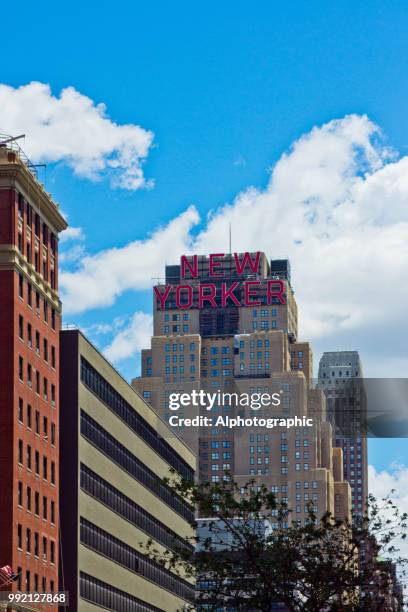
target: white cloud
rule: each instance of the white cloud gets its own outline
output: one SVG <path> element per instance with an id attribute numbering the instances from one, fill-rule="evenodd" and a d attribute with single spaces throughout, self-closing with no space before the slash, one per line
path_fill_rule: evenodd
<path id="1" fill-rule="evenodd" d="M 60 242 L 63 243 L 70 241 L 80 240 L 84 240 L 85 236 L 82 228 L 80 227 L 69 226 L 68 228 L 60 233 L 59 238 Z"/>
<path id="2" fill-rule="evenodd" d="M 130 190 L 135 190 L 147 185 L 142 170 L 142 164 L 147 155 L 153 139 L 153 134 L 137 125 L 131 124 L 118 125 L 107 116 L 105 104 L 94 101 L 71 87 L 64 88 L 58 96 L 53 95 L 49 85 L 37 81 L 17 88 L 0 83 L 0 130 L 13 135 L 26 134 L 24 149 L 28 155 L 37 161 L 57 162 L 62 161 L 68 164 L 77 175 L 95 180 L 108 175 L 114 186 Z"/>
<path id="3" fill-rule="evenodd" d="M 226 248 L 229 222 L 232 226 L 232 250 L 264 250 L 270 256 L 290 257 L 292 269 L 292 281 L 299 307 L 301 337 L 319 342 L 322 338 L 342 348 L 342 338 L 349 345 L 358 331 L 359 349 L 386 329 L 376 349 L 382 351 L 382 356 L 400 358 L 396 351 L 401 337 L 408 332 L 406 305 L 408 301 L 408 285 L 405 280 L 408 263 L 408 157 L 400 157 L 383 145 L 379 128 L 365 116 L 352 115 L 315 128 L 295 142 L 276 164 L 265 189 L 250 188 L 239 194 L 233 202 L 210 213 L 201 232 L 191 235 L 200 220 L 193 206 L 145 241 L 134 242 L 118 249 L 110 249 L 84 259 L 77 271 L 61 275 L 66 311 L 78 312 L 111 304 L 126 290 L 145 289 L 153 284 L 150 277 L 163 275 L 165 263 L 176 263 L 182 252 L 221 252 Z"/>
<path id="4" fill-rule="evenodd" d="M 112 322 L 108 323 L 94 323 L 91 325 L 84 328 L 84 333 L 92 337 L 97 337 L 101 335 L 104 335 L 117 332 L 118 330 L 122 329 L 129 319 L 129 317 L 118 316 L 114 318 Z"/>
<path id="5" fill-rule="evenodd" d="M 62 264 L 78 262 L 85 256 L 85 250 L 84 246 L 80 244 L 77 244 L 72 246 L 68 249 L 60 251 L 59 258 L 59 263 Z"/>
<path id="6" fill-rule="evenodd" d="M 65 312 L 72 313 L 82 312 L 88 309 L 112 305 L 116 298 L 126 291 L 132 289 L 147 289 L 153 285 L 152 277 L 158 277 L 163 276 L 165 261 L 169 263 L 182 252 L 190 250 L 191 246 L 190 230 L 198 221 L 199 217 L 194 207 L 190 208 L 170 222 L 167 226 L 160 228 L 150 237 L 145 240 L 132 242 L 122 248 L 112 248 L 84 258 L 78 270 L 74 272 L 60 272 L 60 280 L 62 287 L 62 297 Z"/>
<path id="7" fill-rule="evenodd" d="M 113 362 L 117 362 L 135 356 L 141 349 L 149 346 L 153 324 L 151 315 L 141 312 L 135 312 L 128 325 L 119 331 L 110 344 L 104 350 L 104 354 Z"/>

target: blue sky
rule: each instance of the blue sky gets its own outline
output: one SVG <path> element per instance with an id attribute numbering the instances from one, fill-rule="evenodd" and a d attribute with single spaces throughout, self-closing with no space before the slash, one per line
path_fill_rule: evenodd
<path id="1" fill-rule="evenodd" d="M 65 242 L 61 250 L 78 256 L 64 263 L 64 269 L 75 275 L 85 254 L 97 257 L 105 249 L 123 249 L 131 242 L 147 240 L 152 233 L 179 218 L 193 204 L 201 220 L 189 221 L 180 246 L 203 245 L 226 248 L 225 204 L 234 205 L 238 196 L 251 186 L 267 191 L 272 169 L 297 140 L 314 129 L 351 114 L 368 118 L 382 133 L 360 120 L 323 131 L 322 135 L 335 133 L 335 151 L 341 167 L 336 176 L 353 175 L 353 184 L 342 186 L 341 198 L 357 185 L 368 164 L 373 178 L 378 168 L 387 166 L 395 184 L 402 185 L 408 144 L 406 113 L 408 74 L 405 68 L 408 54 L 408 8 L 405 2 L 281 3 L 157 2 L 83 3 L 69 2 L 69 12 L 52 2 L 24 3 L 17 23 L 11 5 L 2 8 L 3 21 L 10 29 L 10 54 L 1 67 L 0 82 L 14 90 L 35 81 L 50 85 L 49 103 L 58 98 L 62 89 L 71 87 L 95 104 L 106 104 L 106 115 L 119 126 L 137 125 L 155 135 L 142 165 L 145 182 L 154 181 L 154 186 L 131 189 L 114 187 L 108 171 L 82 172 L 72 144 L 69 153 L 56 153 L 49 144 L 36 149 L 29 138 L 30 125 L 25 122 L 32 111 L 17 100 L 15 115 L 0 105 L 0 131 L 26 131 L 28 152 L 48 161 L 46 184 L 67 215 L 71 226 L 82 228 L 82 238 Z M 404 375 L 407 357 L 379 313 L 368 327 L 366 312 L 359 313 L 364 325 L 348 324 L 362 299 L 354 298 L 331 324 L 327 312 L 313 315 L 315 308 L 304 287 L 300 262 L 294 284 L 306 314 L 304 327 L 313 342 L 316 361 L 323 350 L 359 349 L 369 375 Z M 133 324 L 149 325 L 141 316 L 151 311 L 151 291 L 133 278 L 113 296 L 106 296 L 80 311 L 68 307 L 64 321 L 80 323 L 103 349 L 112 345 L 117 334 L 130 328 L 135 311 L 140 315 Z M 387 205 L 373 204 L 381 228 L 387 226 L 387 236 L 407 219 L 408 188 L 401 186 Z M 370 459 L 379 470 L 393 462 L 408 463 L 405 441 L 373 442 Z M 286 247 L 284 229 L 277 224 L 258 246 L 272 255 L 292 257 L 293 244 Z M 115 363 L 128 379 L 138 372 L 138 349 L 145 336 L 132 333 L 133 350 L 117 358 Z M 178 249 L 164 248 L 159 239 L 149 244 L 153 251 L 159 241 L 157 260 L 146 266 L 146 276 L 161 275 L 162 267 L 156 262 L 174 261 Z M 81 128 L 81 112 L 72 137 L 80 152 L 92 136 Z M 71 278 L 75 288 L 71 303 L 82 298 L 79 283 L 87 283 L 89 276 Z M 242 246 L 243 228 L 237 220 L 233 224 L 233 241 Z M 378 248 L 389 252 L 396 239 L 389 243 L 385 234 L 378 238 Z M 287 173 L 298 171 L 301 151 L 289 158 L 292 164 Z M 320 167 L 330 164 L 332 142 L 325 141 L 326 152 Z M 387 183 L 383 181 L 373 194 L 367 189 L 366 208 Z M 334 210 L 337 203 L 314 187 L 314 192 Z M 369 161 L 359 165 L 353 156 L 360 147 Z M 390 261 L 380 261 L 380 270 L 397 263 L 397 246 Z M 206 214 L 218 209 L 218 224 L 210 225 Z M 310 150 L 312 156 L 322 141 L 314 134 Z M 370 159 L 370 148 L 379 142 L 374 163 Z M 104 133 L 100 129 L 95 137 L 103 149 Z M 347 163 L 341 158 L 345 139 L 349 158 Z M 387 146 L 394 149 L 393 158 L 385 162 Z M 396 325 L 403 313 L 397 310 L 391 317 Z M 52 138 L 63 138 L 64 129 L 57 129 Z M 385 173 L 374 177 L 381 182 Z M 271 199 L 271 218 L 275 200 Z"/>

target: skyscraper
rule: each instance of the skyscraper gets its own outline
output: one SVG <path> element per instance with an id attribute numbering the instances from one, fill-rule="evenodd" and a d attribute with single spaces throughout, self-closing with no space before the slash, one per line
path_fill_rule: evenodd
<path id="1" fill-rule="evenodd" d="M 343 450 L 343 460 L 344 478 L 350 483 L 352 492 L 352 507 L 355 514 L 360 514 L 364 512 L 368 491 L 368 471 L 367 440 L 364 429 L 360 427 L 360 419 L 364 425 L 364 391 L 362 366 L 358 351 L 335 351 L 324 353 L 319 363 L 318 382 L 319 387 L 324 390 L 327 398 L 327 413 L 333 427 L 333 444 Z"/>
<path id="2" fill-rule="evenodd" d="M 0 484 L 2 499 L 0 510 L 0 567 L 8 563 L 18 575 L 18 581 L 6 587 L 45 592 L 58 588 L 59 494 L 59 452 L 58 447 L 59 425 L 59 335 L 61 308 L 58 292 L 58 233 L 68 227 L 57 205 L 38 180 L 32 166 L 13 140 L 0 142 L 0 364 L 0 459 L 1 463 Z"/>
<path id="3" fill-rule="evenodd" d="M 132 382 L 134 386 L 168 423 L 172 412 L 168 405 L 172 393 L 214 392 L 229 393 L 236 397 L 264 393 L 281 395 L 281 405 L 273 411 L 275 416 L 314 418 L 314 427 L 299 426 L 291 429 L 256 427 L 230 428 L 225 420 L 224 426 L 176 427 L 179 433 L 198 455 L 200 480 L 216 482 L 231 475 L 238 483 L 253 478 L 263 482 L 292 508 L 297 521 L 307 517 L 307 504 L 312 503 L 317 512 L 331 511 L 340 516 L 348 516 L 350 508 L 350 487 L 343 481 L 341 450 L 333 449 L 331 426 L 325 419 L 325 398 L 321 391 L 312 388 L 312 353 L 308 342 L 298 342 L 297 307 L 291 283 L 290 268 L 288 260 L 268 260 L 264 253 L 254 253 L 182 257 L 180 265 L 166 266 L 165 283 L 154 288 L 153 312 L 154 316 L 154 332 L 150 349 L 142 350 L 142 376 Z M 256 412 L 233 403 L 216 402 L 211 411 L 211 416 L 271 416 L 272 409 L 262 408 Z M 209 414 L 204 407 L 193 413 L 192 406 L 178 409 L 179 417 Z"/>

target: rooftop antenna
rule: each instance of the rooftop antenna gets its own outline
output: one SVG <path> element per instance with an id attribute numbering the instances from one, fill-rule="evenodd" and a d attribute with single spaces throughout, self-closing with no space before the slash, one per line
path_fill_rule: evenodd
<path id="1" fill-rule="evenodd" d="M 16 140 L 23 138 L 25 138 L 25 134 L 22 134 L 14 137 L 10 137 L 4 140 L 2 140 L 0 141 L 0 145 L 3 146 L 6 144 L 13 142 Z"/>

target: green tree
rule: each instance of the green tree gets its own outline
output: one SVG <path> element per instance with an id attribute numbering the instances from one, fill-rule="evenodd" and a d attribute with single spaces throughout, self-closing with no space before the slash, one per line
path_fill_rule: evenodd
<path id="1" fill-rule="evenodd" d="M 157 562 L 180 575 L 195 578 L 198 587 L 196 605 L 191 609 L 217 610 L 223 605 L 238 610 L 271 611 L 271 602 L 283 602 L 290 611 L 297 612 L 377 610 L 384 612 L 402 609 L 396 599 L 390 563 L 378 563 L 379 554 L 386 560 L 392 558 L 403 568 L 406 560 L 398 556 L 396 540 L 406 537 L 407 515 L 400 512 L 390 498 L 379 501 L 370 496 L 367 514 L 352 527 L 348 522 L 336 519 L 327 513 L 319 519 L 309 505 L 309 517 L 304 525 L 290 519 L 290 509 L 263 486 L 251 480 L 242 488 L 227 478 L 224 482 L 199 484 L 173 476 L 165 481 L 175 494 L 185 496 L 196 509 L 199 516 L 211 518 L 199 522 L 201 526 L 192 539 L 196 551 L 192 554 L 187 549 L 159 551 L 150 541 L 145 552 Z M 360 563 L 362 547 L 365 551 L 364 563 Z M 191 525 L 197 529 L 197 521 Z"/>

